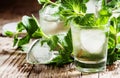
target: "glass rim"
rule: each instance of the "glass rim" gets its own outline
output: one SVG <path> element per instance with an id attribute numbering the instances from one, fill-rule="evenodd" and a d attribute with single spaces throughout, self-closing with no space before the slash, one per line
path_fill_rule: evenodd
<path id="1" fill-rule="evenodd" d="M 80 25 L 72 21 L 70 22 L 70 26 L 78 28 L 104 28 L 109 27 L 109 23 L 108 23 L 101 25 L 95 25 L 91 26 L 87 25 Z"/>
<path id="2" fill-rule="evenodd" d="M 108 24 L 95 26 L 94 25 L 92 26 L 84 25 L 84 26 L 77 24 L 73 25 L 75 24 L 71 24 L 70 26 L 78 28 L 105 28 L 110 26 Z"/>

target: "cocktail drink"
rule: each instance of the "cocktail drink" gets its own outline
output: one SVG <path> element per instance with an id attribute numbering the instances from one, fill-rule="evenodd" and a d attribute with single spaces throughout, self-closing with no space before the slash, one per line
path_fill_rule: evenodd
<path id="1" fill-rule="evenodd" d="M 97 72 L 105 70 L 106 66 L 107 54 L 107 32 L 105 27 L 104 26 L 102 27 L 95 26 L 91 27 L 87 26 L 80 26 L 74 23 L 71 24 L 72 35 L 73 47 L 73 51 L 75 63 L 76 68 L 80 71 L 83 72 Z"/>
<path id="2" fill-rule="evenodd" d="M 69 27 L 65 26 L 64 27 L 64 22 L 60 20 L 59 15 L 54 15 L 58 10 L 59 7 L 57 6 L 53 7 L 52 5 L 50 5 L 46 6 L 47 7 L 41 9 L 39 15 L 40 13 L 40 27 L 45 34 L 51 36 L 49 35 L 62 34 L 66 34 L 69 29 Z M 27 55 L 27 60 L 29 63 L 38 64 L 47 64 L 49 62 L 59 54 L 58 51 L 50 51 L 50 47 L 46 44 L 43 44 L 41 47 L 41 40 L 36 40 L 38 41 L 33 42 L 33 46 L 32 44 Z"/>
<path id="3" fill-rule="evenodd" d="M 41 9 L 39 13 L 40 17 L 40 26 L 44 33 L 48 35 L 52 35 L 57 34 L 66 33 L 69 29 L 69 27 L 68 26 L 64 26 L 64 22 L 60 19 L 60 16 L 56 14 L 59 10 L 59 6 L 55 6 L 49 5 L 45 7 L 46 8 Z"/>

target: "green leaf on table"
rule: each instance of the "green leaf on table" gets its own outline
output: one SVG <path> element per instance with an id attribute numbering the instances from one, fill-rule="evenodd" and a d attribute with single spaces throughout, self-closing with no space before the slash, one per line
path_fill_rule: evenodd
<path id="1" fill-rule="evenodd" d="M 24 26 L 22 22 L 20 22 L 18 23 L 16 28 L 18 32 L 22 32 L 22 30 L 25 30 Z"/>
<path id="2" fill-rule="evenodd" d="M 21 46 L 28 43 L 30 39 L 30 37 L 31 36 L 27 35 L 26 36 L 18 40 L 17 45 L 18 47 L 22 47 Z"/>
<path id="3" fill-rule="evenodd" d="M 14 37 L 14 42 L 13 46 L 15 46 L 19 48 L 23 47 L 22 46 L 22 45 L 29 43 L 30 39 L 30 37 L 31 36 L 27 35 L 26 36 L 22 38 L 18 38 L 18 36 L 16 34 Z"/>
<path id="4" fill-rule="evenodd" d="M 34 32 L 38 29 L 38 25 L 34 18 L 26 16 L 23 16 L 22 21 L 23 25 L 30 37 L 31 37 Z"/>
<path id="5" fill-rule="evenodd" d="M 14 36 L 13 46 L 16 46 L 18 41 L 18 37 L 19 36 L 15 35 Z"/>
<path id="6" fill-rule="evenodd" d="M 42 33 L 40 28 L 39 28 L 32 34 L 32 38 L 41 38 L 43 33 L 43 31 Z"/>
<path id="7" fill-rule="evenodd" d="M 17 34 L 18 33 L 22 31 L 22 30 L 26 30 L 27 32 L 26 31 L 27 34 L 22 38 L 18 38 L 18 34 L 15 35 L 14 38 L 14 45 L 13 46 L 21 47 L 23 45 L 28 43 L 30 39 L 30 38 L 34 37 L 35 38 L 41 38 L 41 34 L 42 32 L 40 28 L 39 27 L 38 23 L 35 18 L 36 17 L 23 16 L 22 21 L 18 23 L 17 28 L 17 32 L 18 30 Z"/>
<path id="8" fill-rule="evenodd" d="M 15 34 L 14 33 L 10 31 L 5 31 L 5 35 L 11 37 Z"/>

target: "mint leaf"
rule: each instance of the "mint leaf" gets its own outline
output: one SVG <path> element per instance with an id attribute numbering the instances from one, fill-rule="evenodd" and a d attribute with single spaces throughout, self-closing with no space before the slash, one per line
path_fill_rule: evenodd
<path id="1" fill-rule="evenodd" d="M 19 48 L 23 45 L 29 43 L 30 38 L 41 38 L 41 37 L 46 35 L 44 34 L 43 33 L 39 27 L 37 20 L 36 21 L 35 17 L 23 16 L 22 21 L 18 23 L 17 27 L 17 31 L 18 31 L 14 37 L 14 45 L 12 46 L 17 46 Z M 18 38 L 18 33 L 22 31 L 22 30 L 26 30 L 27 31 L 27 35 L 26 35 L 22 38 L 20 38 L 22 39 Z"/>
<path id="2" fill-rule="evenodd" d="M 13 32 L 9 31 L 5 31 L 5 35 L 9 36 L 10 37 L 11 37 L 15 34 Z"/>
<path id="3" fill-rule="evenodd" d="M 89 1 L 90 0 L 61 0 L 61 4 L 64 8 L 69 9 L 72 11 L 73 11 L 78 14 L 81 12 L 85 13 L 87 8 L 86 7 L 85 3 Z"/>
<path id="4" fill-rule="evenodd" d="M 60 35 L 58 36 L 59 40 L 59 44 L 63 47 L 62 49 L 58 49 L 59 55 L 60 56 L 58 56 L 52 60 L 49 64 L 54 64 L 58 66 L 63 66 L 61 65 L 67 64 L 73 62 L 73 59 L 71 55 L 73 50 L 72 42 L 71 31 L 70 29 L 67 34 L 68 35 L 62 35 L 62 38 Z M 64 40 L 61 40 L 62 39 Z"/>
<path id="5" fill-rule="evenodd" d="M 39 27 L 32 35 L 32 38 L 41 38 L 43 34 L 43 33 Z"/>
<path id="6" fill-rule="evenodd" d="M 31 36 L 27 35 L 26 36 L 18 40 L 17 45 L 18 47 L 22 47 L 21 46 L 28 43 L 30 39 L 30 37 Z"/>
<path id="7" fill-rule="evenodd" d="M 59 39 L 58 38 L 56 35 L 51 36 L 47 41 L 48 46 L 49 44 L 50 50 L 54 50 L 58 47 L 58 43 L 57 45 Z"/>
<path id="8" fill-rule="evenodd" d="M 32 35 L 38 28 L 37 21 L 36 23 L 35 19 L 31 18 L 33 17 L 23 16 L 22 21 L 23 25 L 30 37 L 32 36 Z"/>
<path id="9" fill-rule="evenodd" d="M 117 18 L 113 17 L 110 21 L 110 29 L 108 43 L 108 59 L 107 64 L 110 65 L 108 64 L 113 64 L 115 61 L 120 59 L 120 45 L 119 47 L 120 41 L 120 35 L 119 37 L 120 29 L 120 16 Z"/>
<path id="10" fill-rule="evenodd" d="M 86 5 L 86 3 L 90 0 L 61 0 L 61 4 L 62 6 L 60 7 L 60 11 L 59 13 L 61 17 L 65 22 L 67 26 L 71 21 L 72 20 L 74 20 L 75 23 L 80 25 L 83 26 L 98 26 L 107 24 L 107 22 L 108 22 L 111 15 L 113 15 L 110 13 L 112 13 L 110 9 L 105 6 L 103 7 L 102 8 L 98 13 L 96 17 L 96 15 L 91 13 L 90 15 L 90 13 L 86 13 L 86 8 L 87 10 Z"/>
<path id="11" fill-rule="evenodd" d="M 14 39 L 13 46 L 16 46 L 18 41 L 18 36 L 16 35 L 14 35 Z"/>
<path id="12" fill-rule="evenodd" d="M 63 6 L 60 6 L 59 10 L 59 14 L 62 20 L 65 21 L 65 25 L 69 25 L 68 24 L 70 21 L 78 16 L 84 16 L 86 12 L 86 8 L 87 10 L 86 5 L 85 3 L 89 1 L 90 0 L 61 0 L 61 5 Z"/>
<path id="13" fill-rule="evenodd" d="M 120 6 L 120 0 L 110 0 L 107 4 L 108 7 L 111 8 L 119 8 Z"/>
<path id="14" fill-rule="evenodd" d="M 108 22 L 112 14 L 111 10 L 110 10 L 107 8 L 102 8 L 98 13 L 98 17 L 96 21 L 96 25 L 100 26 L 101 25 L 106 25 Z"/>
<path id="15" fill-rule="evenodd" d="M 65 22 L 65 26 L 68 26 L 72 19 L 73 19 L 78 16 L 71 11 L 72 10 L 66 9 L 65 10 L 62 8 L 60 8 L 60 12 L 59 13 L 61 19 L 63 19 L 61 20 Z"/>
<path id="16" fill-rule="evenodd" d="M 67 34 L 67 36 L 65 36 L 65 39 L 67 46 L 66 46 L 70 53 L 70 55 L 73 49 L 72 40 L 71 29 L 70 29 Z"/>
<path id="17" fill-rule="evenodd" d="M 24 26 L 22 22 L 19 22 L 16 29 L 17 29 L 18 32 L 22 32 L 22 30 L 25 30 Z"/>
<path id="18" fill-rule="evenodd" d="M 102 7 L 106 7 L 112 10 L 112 11 L 116 10 L 120 8 L 120 0 L 102 0 Z"/>
<path id="19" fill-rule="evenodd" d="M 78 24 L 80 26 L 89 26 L 87 27 L 95 26 L 95 23 L 96 19 L 94 14 L 87 14 L 84 16 L 80 16 L 75 18 L 74 20 L 75 24 Z"/>

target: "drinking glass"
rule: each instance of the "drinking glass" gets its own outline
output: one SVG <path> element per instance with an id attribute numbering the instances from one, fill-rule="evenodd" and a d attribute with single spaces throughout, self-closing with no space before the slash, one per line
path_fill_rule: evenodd
<path id="1" fill-rule="evenodd" d="M 76 68 L 77 69 L 82 72 L 97 72 L 104 71 L 106 68 L 107 53 L 107 49 L 108 35 L 108 30 L 106 25 L 98 26 L 82 26 L 72 22 L 71 25 L 72 37 L 73 47 L 73 51 L 74 61 Z"/>
<path id="2" fill-rule="evenodd" d="M 69 26 L 64 26 L 64 22 L 60 19 L 60 16 L 56 14 L 59 10 L 59 6 L 55 6 L 49 5 L 45 7 L 46 8 L 41 9 L 39 13 L 40 17 L 40 26 L 44 33 L 48 35 L 60 34 L 64 34 L 65 33 L 69 30 Z"/>
<path id="3" fill-rule="evenodd" d="M 39 13 L 40 17 L 40 20 L 39 24 L 40 22 L 40 27 L 45 34 L 51 36 L 49 35 L 62 34 L 66 34 L 69 29 L 69 28 L 68 26 L 64 26 L 64 22 L 60 20 L 59 15 L 54 15 L 57 11 L 58 13 L 58 8 L 59 8 L 58 6 L 54 6 L 54 7 L 51 5 L 50 5 L 46 6 L 47 7 L 41 9 Z M 27 54 L 27 60 L 29 63 L 36 64 L 46 64 L 48 63 L 53 59 L 59 55 L 58 51 L 50 51 L 50 47 L 46 44 L 44 44 L 41 46 L 40 42 L 41 42 L 40 38 L 39 40 L 34 41 L 29 50 Z"/>

